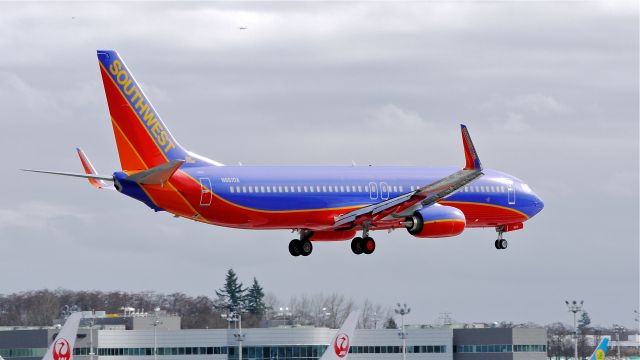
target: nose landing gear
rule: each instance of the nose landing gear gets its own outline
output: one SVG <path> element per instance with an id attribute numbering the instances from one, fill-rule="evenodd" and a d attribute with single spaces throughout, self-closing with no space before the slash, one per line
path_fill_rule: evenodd
<path id="1" fill-rule="evenodd" d="M 496 242 L 494 244 L 496 249 L 501 250 L 507 249 L 508 244 L 507 240 L 503 238 L 503 228 L 504 227 L 500 226 L 495 228 L 498 234 L 498 239 L 494 241 Z"/>

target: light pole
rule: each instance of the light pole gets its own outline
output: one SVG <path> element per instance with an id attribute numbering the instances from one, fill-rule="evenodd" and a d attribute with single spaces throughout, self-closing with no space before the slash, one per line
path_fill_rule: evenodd
<path id="1" fill-rule="evenodd" d="M 578 335 L 577 324 L 577 313 L 582 312 L 582 309 L 584 301 L 581 299 L 579 303 L 575 300 L 568 302 L 570 301 L 565 301 L 568 308 L 568 311 L 573 313 L 574 333 L 574 351 L 575 357 L 573 359 L 578 360 L 578 338 L 577 333 Z"/>
<path id="2" fill-rule="evenodd" d="M 637 332 L 636 339 L 637 347 L 636 345 L 637 355 L 640 355 L 640 312 L 637 311 L 639 310 L 634 310 L 635 317 L 634 319 L 637 324 Z"/>
<path id="3" fill-rule="evenodd" d="M 154 316 L 155 318 L 152 324 L 154 328 L 154 360 L 157 360 L 157 326 L 162 323 L 159 319 L 159 313 L 160 309 L 161 308 L 157 307 L 154 310 Z"/>
<path id="4" fill-rule="evenodd" d="M 615 324 L 613 324 L 613 329 L 616 335 L 617 355 L 617 359 L 621 359 L 620 344 L 620 333 L 625 331 L 625 328 L 622 326 Z"/>
<path id="5" fill-rule="evenodd" d="M 242 360 L 243 356 L 242 351 L 242 343 L 245 336 L 242 332 L 241 317 L 241 313 L 235 311 L 228 314 L 222 314 L 221 317 L 226 318 L 229 322 L 237 322 L 238 326 L 238 332 L 233 335 L 237 342 L 238 340 L 238 360 Z"/>
<path id="6" fill-rule="evenodd" d="M 401 331 L 399 335 L 402 340 L 403 344 L 402 349 L 402 356 L 403 360 L 406 360 L 406 345 L 407 333 L 405 332 L 404 317 L 404 316 L 409 314 L 411 310 L 411 308 L 407 307 L 407 304 L 403 304 L 402 307 L 400 303 L 398 303 L 394 313 L 401 315 Z"/>
<path id="7" fill-rule="evenodd" d="M 316 326 L 323 326 L 324 324 L 324 320 L 328 318 L 331 314 L 331 312 L 328 312 L 326 307 L 322 307 L 321 311 L 316 314 Z"/>
<path id="8" fill-rule="evenodd" d="M 90 331 L 89 329 L 90 335 L 90 348 L 89 353 L 90 359 L 88 360 L 93 360 L 94 351 L 93 348 L 93 329 L 95 321 L 95 312 L 96 311 L 92 310 L 92 317 L 91 317 L 89 322 L 90 324 Z"/>

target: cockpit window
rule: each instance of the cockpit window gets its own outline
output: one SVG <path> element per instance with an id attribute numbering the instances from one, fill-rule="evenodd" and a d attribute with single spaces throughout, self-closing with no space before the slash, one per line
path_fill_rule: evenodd
<path id="1" fill-rule="evenodd" d="M 528 185 L 523 183 L 522 185 L 521 183 L 522 190 L 528 193 L 532 192 L 532 190 Z"/>

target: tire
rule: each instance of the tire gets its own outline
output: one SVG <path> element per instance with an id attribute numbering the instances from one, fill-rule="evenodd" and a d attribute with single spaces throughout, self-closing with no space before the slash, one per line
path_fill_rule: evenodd
<path id="1" fill-rule="evenodd" d="M 301 247 L 300 240 L 296 239 L 294 239 L 290 241 L 289 246 L 289 251 L 292 256 L 297 256 L 301 255 Z"/>
<path id="2" fill-rule="evenodd" d="M 500 249 L 500 244 L 499 246 L 500 239 L 496 239 L 498 240 L 495 240 L 494 245 L 495 249 L 499 249 L 498 250 Z"/>
<path id="3" fill-rule="evenodd" d="M 500 249 L 507 249 L 508 245 L 508 243 L 506 239 L 501 239 L 499 242 Z"/>
<path id="4" fill-rule="evenodd" d="M 351 245 L 352 252 L 357 255 L 359 255 L 363 253 L 363 239 L 359 237 L 357 237 L 352 240 Z"/>
<path id="5" fill-rule="evenodd" d="M 374 252 L 376 247 L 376 244 L 373 238 L 369 237 L 365 237 L 362 241 L 362 245 L 363 253 L 368 255 Z"/>
<path id="6" fill-rule="evenodd" d="M 308 240 L 303 240 L 305 241 L 301 241 L 300 246 L 300 254 L 303 256 L 308 256 L 312 253 L 313 247 L 312 243 Z"/>

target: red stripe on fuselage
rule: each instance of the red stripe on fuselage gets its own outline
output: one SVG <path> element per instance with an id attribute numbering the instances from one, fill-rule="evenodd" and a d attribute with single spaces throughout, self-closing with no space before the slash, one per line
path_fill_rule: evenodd
<path id="1" fill-rule="evenodd" d="M 524 214 L 516 210 L 500 206 L 488 204 L 467 202 L 445 201 L 441 201 L 439 204 L 457 208 L 464 213 L 466 221 L 466 227 L 491 227 L 511 223 L 527 221 L 528 217 Z"/>

